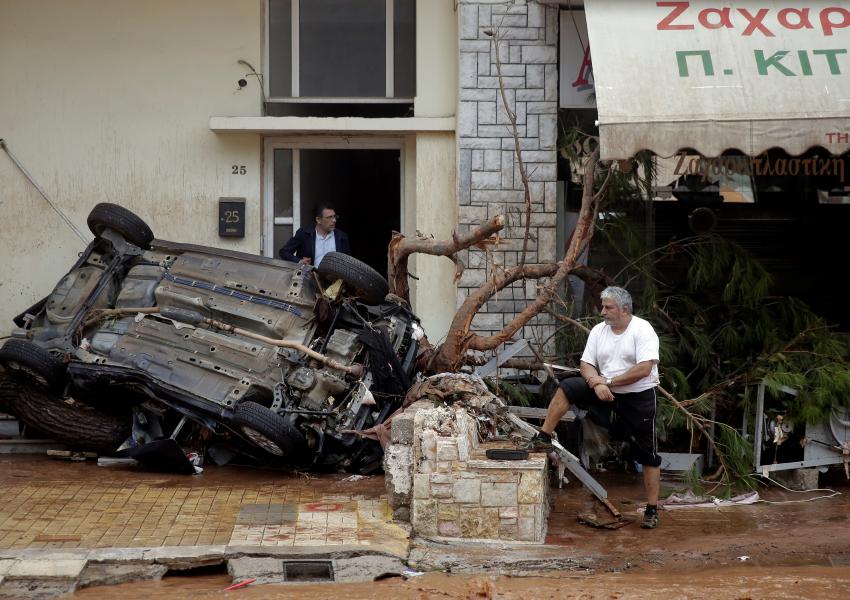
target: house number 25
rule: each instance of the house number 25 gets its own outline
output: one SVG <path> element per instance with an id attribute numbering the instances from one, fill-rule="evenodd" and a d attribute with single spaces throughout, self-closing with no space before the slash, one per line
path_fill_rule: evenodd
<path id="1" fill-rule="evenodd" d="M 235 175 L 245 175 L 247 171 L 245 165 L 232 165 L 232 174 Z"/>

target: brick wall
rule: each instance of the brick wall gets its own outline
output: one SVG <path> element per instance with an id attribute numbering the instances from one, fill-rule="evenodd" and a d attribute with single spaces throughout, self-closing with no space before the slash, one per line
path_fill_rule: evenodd
<path id="1" fill-rule="evenodd" d="M 517 265 L 522 248 L 524 229 L 524 194 L 515 154 L 515 143 L 499 89 L 496 62 L 497 47 L 508 105 L 516 114 L 520 145 L 529 176 L 533 209 L 527 263 L 548 262 L 556 259 L 556 165 L 558 78 L 557 55 L 558 29 L 558 9 L 533 2 L 490 3 L 462 0 L 458 7 L 459 29 L 459 52 L 458 169 L 459 227 L 467 229 L 496 214 L 507 215 L 509 226 L 503 231 L 504 243 L 492 256 L 498 266 Z M 536 282 L 519 282 L 489 302 L 474 319 L 473 326 L 479 333 L 489 334 L 498 331 L 536 295 Z M 458 285 L 458 305 L 487 278 L 489 267 L 486 256 L 477 249 L 460 255 L 467 267 Z M 532 341 L 542 339 L 552 330 L 551 316 L 541 314 L 520 335 Z"/>

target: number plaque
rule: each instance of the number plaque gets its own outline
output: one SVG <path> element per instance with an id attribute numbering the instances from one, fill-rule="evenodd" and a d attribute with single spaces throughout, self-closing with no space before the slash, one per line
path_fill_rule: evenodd
<path id="1" fill-rule="evenodd" d="M 245 208 L 246 202 L 245 198 L 225 197 L 219 197 L 219 237 L 239 237 L 241 238 L 245 236 Z"/>

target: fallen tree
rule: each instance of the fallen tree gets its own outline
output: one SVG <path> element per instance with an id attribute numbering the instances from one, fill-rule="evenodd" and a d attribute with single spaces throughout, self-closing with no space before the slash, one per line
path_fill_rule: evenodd
<path id="1" fill-rule="evenodd" d="M 580 333 L 584 325 L 561 309 L 567 304 L 557 293 L 567 276 L 574 273 L 590 284 L 594 298 L 604 285 L 618 284 L 628 288 L 635 277 L 645 278 L 652 293 L 654 272 L 641 266 L 655 253 L 684 252 L 680 246 L 639 250 L 631 264 L 639 269 L 625 269 L 610 277 L 577 262 L 590 245 L 599 224 L 600 205 L 627 197 L 652 198 L 653 157 L 645 153 L 626 161 L 599 161 L 598 139 L 574 130 L 565 146 L 581 148 L 584 152 L 572 152 L 569 158 L 577 170 L 582 193 L 579 216 L 561 261 L 542 264 L 527 264 L 531 202 L 528 179 L 519 146 L 515 116 L 500 85 L 503 102 L 515 143 L 515 160 L 525 193 L 524 235 L 518 264 L 503 268 L 490 264 L 490 277 L 468 295 L 454 315 L 445 341 L 435 348 L 425 343 L 425 360 L 420 363 L 426 373 L 455 372 L 469 364 L 480 364 L 480 354 L 494 351 L 515 337 L 524 325 L 544 311 L 554 314 L 560 325 L 558 329 L 568 328 Z M 706 416 L 710 406 L 718 400 L 744 394 L 749 383 L 763 379 L 771 390 L 784 385 L 808 385 L 816 400 L 817 410 L 804 406 L 796 407 L 801 419 L 810 419 L 828 409 L 837 397 L 846 396 L 850 385 L 846 344 L 804 333 L 814 326 L 810 316 L 799 323 L 790 315 L 788 328 L 781 328 L 787 344 L 775 339 L 764 339 L 762 345 L 749 343 L 734 369 L 706 368 L 705 363 L 720 364 L 728 349 L 715 342 L 731 338 L 730 327 L 715 322 L 716 331 L 703 331 L 703 324 L 713 322 L 689 308 L 683 324 L 661 299 L 642 293 L 641 304 L 654 322 L 678 341 L 661 340 L 677 349 L 668 353 L 680 363 L 665 363 L 660 391 L 670 412 L 677 415 L 669 420 L 704 438 L 709 450 L 716 455 L 720 466 L 712 476 L 730 488 L 746 479 L 751 486 L 752 465 L 745 441 L 735 428 Z M 446 257 L 455 263 L 457 282 L 465 266 L 457 253 L 471 247 L 488 253 L 502 242 L 499 236 L 506 219 L 500 215 L 448 240 L 436 240 L 420 233 L 409 239 L 396 232 L 391 242 L 388 255 L 391 291 L 408 299 L 408 258 L 415 253 Z M 473 319 L 487 302 L 515 283 L 528 280 L 539 281 L 537 297 L 524 307 L 495 335 L 482 335 L 472 330 Z M 721 262 L 716 255 L 717 264 L 707 269 L 711 274 L 729 277 L 725 288 L 741 291 L 753 285 L 760 294 L 746 308 L 753 308 L 767 294 L 757 268 L 743 267 L 744 260 Z M 540 356 L 535 360 L 514 360 L 510 367 L 534 369 L 546 368 Z M 822 368 L 835 375 L 828 383 L 816 375 Z M 811 357 L 816 368 L 808 369 L 800 358 Z M 496 47 L 497 73 L 501 85 L 501 68 Z M 745 323 L 742 329 L 751 335 L 756 330 Z M 779 308 L 768 320 L 783 316 Z M 498 32 L 493 32 L 493 43 L 498 45 Z M 671 295 L 680 295 L 681 290 L 671 290 Z M 714 351 L 716 360 L 705 358 Z M 697 244 L 709 245 L 703 237 Z"/>

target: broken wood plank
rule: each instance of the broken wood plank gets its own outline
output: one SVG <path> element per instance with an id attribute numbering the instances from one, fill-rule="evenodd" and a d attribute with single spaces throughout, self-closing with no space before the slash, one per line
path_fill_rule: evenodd
<path id="1" fill-rule="evenodd" d="M 515 406 L 509 406 L 508 408 L 510 412 L 524 419 L 530 419 L 545 420 L 547 413 L 547 409 L 531 407 Z M 559 420 L 563 422 L 573 422 L 576 418 L 575 414 L 569 411 Z"/>
<path id="2" fill-rule="evenodd" d="M 96 459 L 99 455 L 94 452 L 47 449 L 46 454 L 51 457 L 64 460 L 77 461 L 84 461 L 88 459 Z"/>

